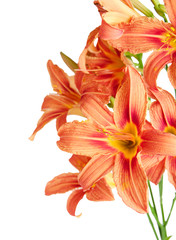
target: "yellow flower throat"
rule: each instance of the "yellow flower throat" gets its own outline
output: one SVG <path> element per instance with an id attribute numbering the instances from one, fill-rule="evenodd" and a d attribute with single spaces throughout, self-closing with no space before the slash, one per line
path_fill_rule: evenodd
<path id="1" fill-rule="evenodd" d="M 130 122 L 131 123 L 127 123 L 124 129 L 119 132 L 116 133 L 108 136 L 108 141 L 109 145 L 118 150 L 118 152 L 122 152 L 127 159 L 131 159 L 136 155 L 138 146 L 139 146 L 142 140 L 141 139 L 139 135 L 137 130 L 136 125 Z"/>

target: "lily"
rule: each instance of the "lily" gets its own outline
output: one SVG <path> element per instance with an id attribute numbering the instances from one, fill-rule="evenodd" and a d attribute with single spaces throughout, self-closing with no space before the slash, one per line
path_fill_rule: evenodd
<path id="1" fill-rule="evenodd" d="M 154 95 L 157 100 L 152 103 L 150 107 L 150 117 L 153 128 L 161 130 L 161 131 L 169 133 L 171 135 L 176 135 L 176 104 L 175 100 L 172 95 L 168 92 L 164 90 L 152 90 L 153 95 Z M 156 184 L 158 184 L 165 170 L 166 169 L 168 173 L 168 178 L 170 182 L 175 188 L 176 190 L 176 157 L 174 156 L 153 156 L 151 162 L 151 156 L 144 156 L 143 160 L 142 161 L 146 171 L 149 180 Z"/>
<path id="2" fill-rule="evenodd" d="M 148 212 L 148 192 L 147 177 L 141 161 L 141 156 L 146 154 L 150 155 L 161 154 L 167 156 L 172 156 L 176 155 L 176 136 L 153 129 L 144 129 L 147 104 L 147 97 L 146 92 L 141 75 L 132 67 L 127 66 L 127 71 L 126 78 L 121 87 L 117 92 L 114 105 L 114 115 L 97 97 L 85 96 L 81 103 L 81 110 L 88 120 L 84 122 L 75 121 L 71 123 L 66 123 L 59 129 L 58 134 L 61 140 L 57 142 L 59 149 L 72 153 L 91 157 L 90 161 L 86 165 L 78 176 L 78 180 L 84 191 L 87 191 L 94 184 L 108 173 L 113 171 L 113 177 L 118 193 L 126 205 L 132 208 L 139 213 L 144 213 Z"/>
<path id="3" fill-rule="evenodd" d="M 47 64 L 47 67 L 50 75 L 51 83 L 53 90 L 57 93 L 55 94 L 51 94 L 46 96 L 44 99 L 41 110 L 44 112 L 37 124 L 37 126 L 33 133 L 29 139 L 33 140 L 37 132 L 43 128 L 47 123 L 54 119 L 56 119 L 56 126 L 57 130 L 58 130 L 60 126 L 66 122 L 66 118 L 68 114 L 74 114 L 83 116 L 82 115 L 82 114 L 79 107 L 79 103 L 81 98 L 81 96 L 75 85 L 74 78 L 72 77 L 68 77 L 66 73 L 60 68 L 56 65 L 53 64 L 51 60 L 49 60 Z"/>
<path id="4" fill-rule="evenodd" d="M 128 51 L 133 54 L 155 50 L 149 57 L 145 65 L 144 70 L 144 76 L 147 84 L 151 87 L 156 87 L 156 80 L 159 73 L 164 66 L 169 63 L 172 63 L 168 70 L 168 76 L 173 87 L 176 88 L 176 70 L 175 72 L 176 64 L 176 0 L 164 0 L 165 5 L 167 13 L 171 23 L 167 23 L 159 20 L 155 18 L 150 18 L 143 16 L 138 17 L 134 15 L 128 21 L 120 20 L 120 18 L 116 19 L 112 25 L 110 21 L 106 21 L 106 25 L 102 23 L 100 37 L 107 40 L 109 44 L 116 48 L 120 51 L 126 52 Z"/>
<path id="5" fill-rule="evenodd" d="M 85 47 L 79 58 L 79 62 L 78 64 L 80 69 L 76 72 L 75 80 L 77 87 L 81 93 L 89 92 L 88 89 L 95 88 L 99 89 L 100 94 L 101 93 L 100 97 L 107 96 L 111 96 L 115 97 L 116 91 L 120 87 L 125 75 L 125 68 L 127 64 L 132 64 L 126 58 L 121 55 L 121 52 L 116 49 L 112 48 L 107 42 L 98 37 L 100 26 L 90 33 Z M 79 71 L 82 70 L 82 76 Z M 98 40 L 96 44 L 95 43 L 96 40 Z M 104 95 L 106 92 L 106 96 Z"/>
<path id="6" fill-rule="evenodd" d="M 75 216 L 76 208 L 79 202 L 84 196 L 85 195 L 88 200 L 93 201 L 110 201 L 114 200 L 114 197 L 110 186 L 108 183 L 109 179 L 107 178 L 110 176 L 105 177 L 100 180 L 95 184 L 87 191 L 83 191 L 83 189 L 79 183 L 78 180 L 78 174 L 80 173 L 64 173 L 55 177 L 50 181 L 47 184 L 45 190 L 45 194 L 48 196 L 53 194 L 64 193 L 70 191 L 72 191 L 67 201 L 67 210 L 70 215 Z M 72 165 L 80 172 L 86 165 L 90 159 L 90 158 L 85 156 L 73 155 L 69 160 Z M 82 214 L 78 215 L 76 216 L 78 217 Z"/>

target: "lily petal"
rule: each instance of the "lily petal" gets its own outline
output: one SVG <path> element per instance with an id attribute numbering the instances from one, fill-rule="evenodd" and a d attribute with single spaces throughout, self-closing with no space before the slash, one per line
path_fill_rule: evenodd
<path id="1" fill-rule="evenodd" d="M 69 160 L 70 163 L 76 168 L 80 171 L 82 170 L 91 158 L 90 157 L 77 155 L 74 154 Z"/>
<path id="2" fill-rule="evenodd" d="M 176 136 L 170 133 L 160 132 L 162 131 L 156 130 L 144 130 L 141 137 L 142 138 L 142 142 L 141 144 L 142 150 L 141 154 L 152 155 L 159 154 L 165 156 L 176 156 Z"/>
<path id="3" fill-rule="evenodd" d="M 100 4 L 108 11 L 112 11 L 117 12 L 124 13 L 130 16 L 137 15 L 135 16 L 139 16 L 139 14 L 138 13 L 134 11 L 135 10 L 131 8 L 132 5 L 129 0 L 128 1 L 114 0 L 108 1 L 110 0 L 99 0 Z M 129 6 L 130 4 L 130 8 Z"/>
<path id="4" fill-rule="evenodd" d="M 57 176 L 47 183 L 45 190 L 45 194 L 48 195 L 50 195 L 60 193 L 64 193 L 71 190 L 81 186 L 78 183 L 78 173 L 65 173 Z"/>
<path id="5" fill-rule="evenodd" d="M 171 126 L 176 127 L 176 103 L 174 98 L 168 91 L 161 89 L 159 90 L 155 89 L 157 90 L 152 89 L 151 91 L 152 93 L 159 102 L 161 105 L 165 120 L 167 124 Z"/>
<path id="6" fill-rule="evenodd" d="M 42 111 L 44 111 L 43 115 L 42 115 L 37 124 L 37 126 L 36 128 L 29 139 L 32 140 L 34 140 L 34 138 L 37 132 L 43 128 L 47 123 L 54 119 L 57 119 L 57 125 L 56 123 L 57 130 L 64 122 L 65 124 L 67 114 L 69 109 L 72 107 L 73 107 L 74 102 L 70 99 L 64 96 L 56 95 L 56 94 L 54 95 L 49 95 L 45 97 L 42 107 Z"/>
<path id="7" fill-rule="evenodd" d="M 60 141 L 57 142 L 58 147 L 62 150 L 65 151 L 75 154 L 87 156 L 92 156 L 100 152 L 103 154 L 104 153 L 110 152 L 114 153 L 115 149 L 108 145 L 108 141 L 107 136 L 108 135 L 104 134 L 102 129 L 97 129 L 97 127 L 89 122 L 83 122 L 73 121 L 75 122 L 65 124 L 59 129 L 58 134 L 60 137 Z"/>
<path id="8" fill-rule="evenodd" d="M 132 208 L 136 211 L 140 213 L 144 213 L 148 212 L 148 191 L 147 178 L 145 173 L 142 167 L 139 154 L 135 156 L 130 162 L 129 159 L 125 159 L 122 154 L 120 154 L 116 156 L 116 157 L 114 169 L 114 182 L 115 182 L 118 193 L 126 205 Z"/>
<path id="9" fill-rule="evenodd" d="M 114 200 L 114 197 L 111 189 L 104 178 L 100 179 L 95 185 L 96 186 L 91 188 L 91 189 L 86 192 L 86 196 L 88 200 L 93 201 L 110 201 Z"/>
<path id="10" fill-rule="evenodd" d="M 174 187 L 176 190 L 176 157 L 168 157 L 166 161 L 166 168 L 168 172 L 168 178 L 170 182 Z"/>
<path id="11" fill-rule="evenodd" d="M 79 175 L 78 180 L 79 184 L 82 186 L 84 191 L 88 190 L 89 189 L 101 178 L 111 171 L 114 163 L 114 158 L 113 156 L 109 154 L 105 155 L 100 154 L 92 157 L 92 158 L 88 163 L 83 169 Z"/>
<path id="12" fill-rule="evenodd" d="M 159 20 L 142 16 L 143 17 L 132 18 L 132 20 L 128 23 L 124 23 L 118 24 L 118 28 L 124 31 L 123 35 L 120 38 L 116 40 L 109 38 L 109 44 L 121 51 L 127 52 L 128 51 L 131 53 L 136 54 L 149 51 L 156 49 L 159 49 L 164 45 L 162 41 L 163 39 L 163 34 L 166 33 L 166 28 L 170 28 L 172 26 L 169 24 L 163 23 Z"/>
<path id="13" fill-rule="evenodd" d="M 112 26 L 114 24 L 114 21 L 118 21 L 115 19 L 122 19 L 123 21 L 127 21 L 127 19 L 126 15 L 119 13 L 106 13 L 106 15 L 104 15 L 104 20 L 103 18 L 102 23 L 100 27 L 99 36 L 101 38 L 104 40 L 115 39 L 119 39 L 122 35 L 124 31 L 122 30 L 124 29 L 119 29 L 118 27 Z M 111 23 L 112 25 L 110 25 Z"/>
<path id="14" fill-rule="evenodd" d="M 150 55 L 147 60 L 144 67 L 144 79 L 146 84 L 150 91 L 150 88 L 156 88 L 157 86 L 156 81 L 158 76 L 160 72 L 165 66 L 167 64 L 171 62 L 172 60 L 171 55 L 167 53 L 169 52 L 167 51 L 162 50 L 160 51 L 155 51 L 151 54 Z"/>
<path id="15" fill-rule="evenodd" d="M 81 109 L 84 115 L 89 119 L 93 120 L 94 123 L 98 124 L 103 127 L 114 125 L 113 113 L 103 104 L 101 100 L 98 99 L 98 97 L 86 95 L 82 98 L 80 105 L 81 105 Z"/>
<path id="16" fill-rule="evenodd" d="M 166 123 L 162 108 L 159 102 L 157 101 L 156 101 L 152 103 L 149 110 L 150 116 L 150 118 L 152 125 L 155 129 L 160 129 L 158 130 L 164 131 L 164 130 L 167 125 L 167 123 Z"/>
<path id="17" fill-rule="evenodd" d="M 168 76 L 171 83 L 174 88 L 176 89 L 176 52 L 174 52 L 172 56 L 172 63 L 170 67 L 168 69 Z"/>
<path id="18" fill-rule="evenodd" d="M 165 4 L 168 15 L 171 22 L 174 26 L 175 28 L 176 26 L 176 1 L 174 0 L 164 0 L 164 4 Z"/>
<path id="19" fill-rule="evenodd" d="M 59 93 L 64 92 L 73 92 L 75 91 L 71 90 L 70 85 L 69 83 L 67 74 L 60 68 L 56 65 L 55 66 L 51 60 L 49 60 L 47 64 L 48 71 L 50 75 L 52 87 L 53 87 L 53 90 Z"/>
<path id="20" fill-rule="evenodd" d="M 152 182 L 157 185 L 160 181 L 163 174 L 165 170 L 165 159 L 164 157 L 162 161 L 160 161 L 151 167 L 150 167 L 147 169 L 145 169 L 148 179 Z"/>
<path id="21" fill-rule="evenodd" d="M 145 120 L 146 111 L 147 105 L 147 100 L 146 91 L 144 86 L 143 81 L 139 73 L 134 68 L 130 67 L 128 67 L 128 74 L 126 74 L 126 78 L 122 86 L 118 91 L 116 95 L 114 107 L 114 116 L 116 125 L 120 128 L 124 128 L 127 122 L 131 121 L 136 124 L 137 127 L 139 132 Z"/>
<path id="22" fill-rule="evenodd" d="M 67 201 L 67 211 L 68 211 L 70 215 L 78 217 L 82 214 L 76 215 L 75 214 L 76 208 L 79 202 L 84 196 L 85 193 L 84 193 L 82 189 L 78 190 L 74 190 L 69 197 Z"/>

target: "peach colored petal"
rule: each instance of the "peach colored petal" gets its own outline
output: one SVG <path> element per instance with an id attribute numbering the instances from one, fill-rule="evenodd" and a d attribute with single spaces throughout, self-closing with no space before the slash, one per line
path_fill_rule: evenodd
<path id="1" fill-rule="evenodd" d="M 53 90 L 59 93 L 64 92 L 69 92 L 71 91 L 69 83 L 67 74 L 60 68 L 56 65 L 55 66 L 51 60 L 49 60 L 47 64 L 48 71 L 50 75 L 52 87 L 53 87 Z"/>
<path id="2" fill-rule="evenodd" d="M 114 200 L 114 197 L 111 189 L 104 178 L 101 179 L 96 183 L 94 187 L 93 187 L 89 190 L 86 192 L 86 196 L 88 200 L 93 201 L 110 201 Z"/>
<path id="3" fill-rule="evenodd" d="M 126 4 L 126 5 L 132 9 L 134 9 L 134 8 L 130 0 L 121 0 L 122 2 Z"/>
<path id="4" fill-rule="evenodd" d="M 141 163 L 139 154 L 132 159 L 131 162 L 129 159 L 125 159 L 123 155 L 119 153 L 116 157 L 114 169 L 114 182 L 115 182 L 118 193 L 126 205 L 130 207 L 136 211 L 140 213 L 144 213 L 148 212 L 148 191 L 147 178 Z"/>
<path id="5" fill-rule="evenodd" d="M 176 136 L 170 133 L 165 133 L 158 130 L 144 130 L 141 137 L 142 139 L 141 148 L 142 146 L 142 154 L 151 155 L 159 154 L 165 156 L 176 156 Z"/>
<path id="6" fill-rule="evenodd" d="M 95 123 L 103 127 L 114 125 L 113 113 L 106 107 L 98 97 L 86 95 L 82 98 L 80 105 L 81 105 L 81 109 L 83 113 L 87 118 L 91 120 Z"/>
<path id="7" fill-rule="evenodd" d="M 93 186 L 91 185 L 96 184 L 97 181 L 111 171 L 114 163 L 114 158 L 112 155 L 108 154 L 104 155 L 100 154 L 92 157 L 92 158 L 83 169 L 80 174 L 79 173 L 78 180 L 79 184 L 83 187 L 84 191 L 88 190 Z"/>
<path id="8" fill-rule="evenodd" d="M 45 190 L 45 194 L 48 195 L 50 195 L 60 193 L 64 193 L 71 190 L 81 186 L 78 183 L 78 173 L 64 173 L 57 176 L 47 183 Z"/>
<path id="9" fill-rule="evenodd" d="M 76 215 L 75 214 L 76 208 L 79 202 L 84 196 L 85 193 L 84 193 L 82 189 L 78 190 L 74 190 L 69 197 L 67 201 L 67 210 L 70 215 L 79 217 L 82 214 Z"/>
<path id="10" fill-rule="evenodd" d="M 150 119 L 153 127 L 162 131 L 164 131 L 164 130 L 167 125 L 167 123 L 166 123 L 162 108 L 159 102 L 157 101 L 156 101 L 152 103 L 149 110 L 150 115 Z"/>
<path id="11" fill-rule="evenodd" d="M 113 153 L 116 150 L 108 145 L 107 135 L 101 130 L 103 129 L 97 129 L 97 127 L 92 124 L 88 122 L 83 122 L 74 121 L 74 122 L 65 124 L 59 129 L 58 134 L 60 137 L 60 141 L 57 142 L 58 146 L 61 150 L 69 152 L 75 154 L 87 156 L 93 156 L 93 155 L 101 152 L 102 154 L 104 153 L 111 152 Z"/>
<path id="12" fill-rule="evenodd" d="M 171 25 L 169 24 L 164 23 L 156 19 L 150 18 L 143 16 L 141 17 L 134 18 L 128 23 L 124 23 L 118 24 L 118 28 L 124 31 L 122 36 L 118 39 L 117 40 L 109 38 L 109 44 L 121 51 L 125 51 L 124 52 L 128 51 L 134 54 L 150 51 L 155 49 L 159 49 L 164 45 L 162 41 L 163 39 L 163 34 L 167 33 L 166 32 L 166 29 L 171 27 Z"/>
<path id="13" fill-rule="evenodd" d="M 122 36 L 123 32 L 123 29 L 119 29 L 118 27 L 111 26 L 110 23 L 105 22 L 107 21 L 108 21 L 112 23 L 113 19 L 114 18 L 110 19 L 112 20 L 108 19 L 108 15 L 106 15 L 106 21 L 103 18 L 102 23 L 100 27 L 99 36 L 99 37 L 105 40 L 114 39 L 118 39 Z M 124 14 L 122 17 L 122 14 L 117 14 L 120 15 L 119 17 L 124 19 L 125 21 Z M 113 17 L 112 15 L 111 17 Z"/>
<path id="14" fill-rule="evenodd" d="M 164 4 L 165 4 L 168 15 L 170 20 L 172 24 L 176 27 L 176 1 L 174 0 L 164 0 Z"/>
<path id="15" fill-rule="evenodd" d="M 157 185 L 160 181 L 163 174 L 165 170 L 165 159 L 164 157 L 162 161 L 160 161 L 151 167 L 150 167 L 146 169 L 145 169 L 148 179 L 152 182 Z"/>
<path id="16" fill-rule="evenodd" d="M 166 168 L 168 172 L 168 178 L 170 182 L 174 187 L 176 190 L 176 157 L 167 157 L 166 164 Z"/>
<path id="17" fill-rule="evenodd" d="M 69 160 L 70 163 L 76 168 L 80 171 L 82 170 L 91 158 L 90 157 L 77 155 L 74 154 Z"/>
<path id="18" fill-rule="evenodd" d="M 123 13 L 130 16 L 136 15 L 134 16 L 138 16 L 140 15 L 136 12 L 131 8 L 130 8 L 133 5 L 130 2 L 130 1 L 113 0 L 110 1 L 108 0 L 99 0 L 100 4 L 108 11 L 111 11 Z M 128 6 L 130 5 L 130 7 Z M 129 5 L 126 5 L 127 4 Z"/>
<path id="19" fill-rule="evenodd" d="M 89 34 L 86 45 L 84 49 L 79 58 L 79 59 L 78 63 L 79 67 L 83 72 L 88 73 L 87 69 L 86 68 L 86 64 L 85 59 L 86 61 L 86 56 L 88 49 L 93 42 L 98 36 L 99 31 L 99 27 L 96 28 Z"/>
<path id="20" fill-rule="evenodd" d="M 168 69 L 168 76 L 171 83 L 174 88 L 176 89 L 176 52 L 174 52 L 172 56 L 172 63 L 170 67 Z"/>
<path id="21" fill-rule="evenodd" d="M 162 51 L 155 51 L 151 54 L 150 55 L 147 60 L 144 66 L 144 79 L 146 84 L 149 89 L 150 90 L 150 88 L 156 88 L 157 86 L 156 81 L 158 76 L 160 72 L 165 66 L 167 64 L 171 62 L 172 61 L 171 56 L 172 55 L 168 54 L 168 51 L 160 50 Z M 149 90 L 149 94 L 150 92 Z"/>
<path id="22" fill-rule="evenodd" d="M 37 126 L 29 139 L 32 140 L 34 140 L 35 136 L 39 130 L 41 130 L 45 125 L 51 121 L 51 120 L 56 119 L 57 123 L 56 124 L 57 130 L 64 122 L 65 124 L 67 114 L 70 107 L 72 107 L 74 103 L 72 100 L 64 96 L 56 95 L 49 95 L 45 97 L 42 107 L 42 111 L 44 111 L 43 115 L 42 115 L 37 124 Z"/>
<path id="23" fill-rule="evenodd" d="M 142 78 L 141 77 L 137 70 L 131 67 L 128 67 L 128 74 L 126 74 L 126 79 L 124 79 L 124 82 L 122 86 L 119 90 L 116 95 L 114 107 L 114 116 L 116 125 L 120 128 L 124 128 L 127 122 L 131 121 L 132 122 L 136 125 L 139 131 L 140 131 L 141 128 L 145 120 L 146 111 L 147 105 L 147 98 L 145 89 Z"/>
<path id="24" fill-rule="evenodd" d="M 166 157 L 161 155 L 152 155 L 154 156 L 150 155 L 141 155 L 141 161 L 143 166 L 145 170 L 145 171 L 153 167 L 158 164 L 164 160 L 165 160 Z"/>
<path id="25" fill-rule="evenodd" d="M 176 103 L 174 97 L 167 91 L 162 89 L 158 90 L 152 89 L 151 91 L 152 93 L 159 102 L 162 108 L 162 109 L 166 123 L 171 126 L 176 127 Z"/>

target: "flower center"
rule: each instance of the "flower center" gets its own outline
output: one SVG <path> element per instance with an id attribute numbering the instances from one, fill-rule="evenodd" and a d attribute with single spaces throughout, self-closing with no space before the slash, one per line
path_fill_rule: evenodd
<path id="1" fill-rule="evenodd" d="M 176 50 L 176 29 L 173 27 L 171 27 L 170 30 L 169 30 L 163 35 L 164 37 L 162 41 L 163 43 L 170 47 L 175 50 Z"/>
<path id="2" fill-rule="evenodd" d="M 108 138 L 109 145 L 115 148 L 120 152 L 122 152 L 127 159 L 131 159 L 136 155 L 138 146 L 140 145 L 141 141 L 140 135 L 139 137 L 138 134 L 136 126 L 132 123 L 127 123 L 124 129 L 123 129 L 119 132 L 112 135 L 109 135 Z"/>
<path id="3" fill-rule="evenodd" d="M 172 134 L 176 135 L 176 128 L 172 126 L 167 126 L 164 130 L 164 132 L 172 133 Z"/>

